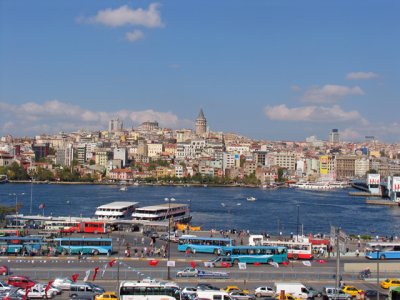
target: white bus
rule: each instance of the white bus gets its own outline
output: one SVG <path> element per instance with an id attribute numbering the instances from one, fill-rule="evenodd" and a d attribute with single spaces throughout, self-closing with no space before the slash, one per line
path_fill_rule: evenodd
<path id="1" fill-rule="evenodd" d="M 282 246 L 287 247 L 288 257 L 289 259 L 293 259 L 295 260 L 300 259 L 304 259 L 308 260 L 313 258 L 313 253 L 312 244 L 308 242 L 294 242 L 288 241 L 290 242 L 284 241 L 263 241 L 263 245 L 272 246 Z"/>
<path id="2" fill-rule="evenodd" d="M 181 294 L 180 289 L 177 285 L 170 283 L 163 283 L 153 280 L 143 280 L 141 281 L 123 281 L 120 285 L 119 291 L 121 300 L 157 300 L 161 299 L 166 300 L 181 300 Z"/>

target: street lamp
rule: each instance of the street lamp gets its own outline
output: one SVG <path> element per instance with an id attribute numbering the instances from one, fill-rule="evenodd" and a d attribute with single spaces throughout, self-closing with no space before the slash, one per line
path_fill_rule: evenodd
<path id="1" fill-rule="evenodd" d="M 380 298 L 379 291 L 379 280 L 380 282 L 379 275 L 379 268 L 380 252 L 380 246 L 379 244 L 375 246 L 375 250 L 377 255 L 377 300 L 381 299 Z"/>
<path id="2" fill-rule="evenodd" d="M 31 183 L 30 198 L 30 215 L 32 215 L 32 211 L 33 199 L 33 178 L 31 178 Z"/>
<path id="3" fill-rule="evenodd" d="M 297 205 L 297 226 L 296 226 L 297 228 L 296 241 L 300 240 L 299 239 L 299 206 L 297 203 L 296 207 Z"/>
<path id="4" fill-rule="evenodd" d="M 166 198 L 163 200 L 168 201 L 168 211 L 166 217 L 167 218 L 168 216 L 168 240 L 167 261 L 167 280 L 170 280 L 170 268 L 169 264 L 170 258 L 170 244 L 171 236 L 170 238 L 171 222 L 171 216 L 170 212 L 171 206 L 171 201 L 175 201 L 175 198 L 171 197 L 170 198 Z"/>
<path id="5" fill-rule="evenodd" d="M 15 196 L 15 211 L 16 215 L 15 222 L 16 228 L 18 225 L 18 198 L 19 194 L 21 196 L 25 195 L 25 193 L 19 193 L 21 194 L 13 193 L 8 195 L 13 196 Z"/>

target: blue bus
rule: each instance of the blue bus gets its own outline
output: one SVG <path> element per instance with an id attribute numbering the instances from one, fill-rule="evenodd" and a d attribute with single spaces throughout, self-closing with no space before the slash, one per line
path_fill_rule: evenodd
<path id="1" fill-rule="evenodd" d="M 112 238 L 56 238 L 53 240 L 55 245 L 57 253 L 65 255 L 66 254 L 89 254 L 96 255 L 100 254 L 111 255 L 113 251 L 112 244 Z"/>
<path id="2" fill-rule="evenodd" d="M 23 254 L 30 255 L 34 255 L 39 254 L 42 248 L 46 244 L 41 237 L 34 237 L 8 236 L 0 237 L 0 253 L 4 255 L 12 254 L 17 255 Z"/>
<path id="3" fill-rule="evenodd" d="M 235 242 L 234 240 L 227 238 L 218 238 L 196 237 L 191 236 L 185 237 L 184 236 L 179 238 L 178 243 L 178 251 L 182 251 L 184 252 L 188 251 L 192 253 L 213 253 L 217 255 L 222 254 L 224 247 L 230 247 L 234 246 Z"/>
<path id="4" fill-rule="evenodd" d="M 382 260 L 387 259 L 400 259 L 400 242 L 371 242 L 367 244 L 365 255 L 366 258 L 374 260 L 378 259 Z"/>
<path id="5" fill-rule="evenodd" d="M 286 247 L 282 246 L 233 246 L 231 247 L 225 247 L 223 254 L 229 257 L 233 264 L 244 263 L 273 263 L 271 262 L 279 263 L 288 262 L 288 252 Z"/>

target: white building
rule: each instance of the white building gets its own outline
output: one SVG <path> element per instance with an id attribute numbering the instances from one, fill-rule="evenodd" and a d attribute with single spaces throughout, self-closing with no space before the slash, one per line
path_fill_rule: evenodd
<path id="1" fill-rule="evenodd" d="M 153 158 L 151 157 L 156 157 L 160 156 L 163 151 L 163 144 L 161 143 L 149 143 L 151 144 L 147 144 L 147 152 L 148 150 L 147 156 Z"/>

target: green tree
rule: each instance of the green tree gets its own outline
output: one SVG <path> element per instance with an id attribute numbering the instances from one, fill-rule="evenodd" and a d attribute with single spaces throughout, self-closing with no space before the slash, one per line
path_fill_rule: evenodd
<path id="1" fill-rule="evenodd" d="M 16 162 L 13 162 L 11 165 L 6 167 L 6 174 L 10 180 L 28 180 L 30 179 L 28 174 L 26 170 Z"/>

